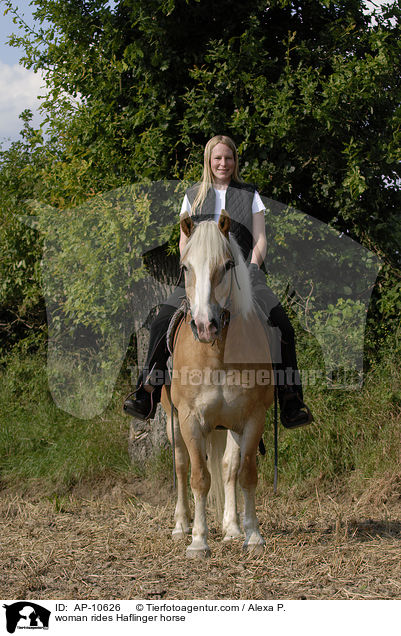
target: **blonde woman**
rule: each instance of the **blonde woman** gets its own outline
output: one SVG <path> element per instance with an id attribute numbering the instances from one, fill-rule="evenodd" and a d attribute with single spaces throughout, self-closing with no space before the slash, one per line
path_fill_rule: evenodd
<path id="1" fill-rule="evenodd" d="M 205 148 L 202 181 L 187 190 L 182 204 L 181 215 L 189 214 L 195 223 L 209 219 L 218 220 L 222 208 L 227 211 L 231 219 L 230 230 L 237 242 L 248 265 L 254 295 L 272 325 L 281 329 L 281 362 L 275 365 L 276 380 L 280 406 L 281 421 L 286 428 L 295 428 L 307 424 L 314 419 L 303 401 L 303 393 L 297 366 L 294 331 L 280 302 L 266 284 L 265 273 L 260 269 L 266 253 L 265 208 L 256 187 L 240 180 L 237 150 L 232 138 L 218 134 L 208 141 Z M 171 317 L 185 295 L 184 283 L 180 284 L 163 306 L 151 326 L 149 349 L 145 368 L 140 375 L 135 393 L 135 399 L 127 399 L 124 404 L 124 411 L 141 419 L 153 419 L 160 397 L 161 389 L 167 378 L 166 364 L 169 354 L 166 341 L 167 330 Z M 181 229 L 179 248 L 181 254 L 188 240 Z"/>

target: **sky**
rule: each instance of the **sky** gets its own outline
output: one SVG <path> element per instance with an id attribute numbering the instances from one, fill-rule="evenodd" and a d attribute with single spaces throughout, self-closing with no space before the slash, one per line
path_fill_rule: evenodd
<path id="1" fill-rule="evenodd" d="M 25 108 L 30 108 L 34 114 L 33 125 L 39 125 L 41 118 L 38 112 L 40 102 L 36 96 L 43 94 L 43 80 L 40 74 L 26 69 L 18 63 L 23 54 L 23 50 L 10 47 L 6 42 L 11 33 L 18 33 L 17 25 L 13 24 L 11 14 L 3 15 L 5 8 L 4 3 L 0 1 L 0 142 L 3 148 L 7 147 L 11 140 L 16 140 L 22 127 L 22 122 L 18 116 Z M 32 13 L 29 4 L 29 0 L 18 0 L 18 6 L 25 17 L 28 24 L 33 25 Z"/>
<path id="2" fill-rule="evenodd" d="M 44 94 L 44 84 L 42 75 L 26 69 L 18 62 L 25 52 L 20 49 L 16 49 L 7 45 L 8 37 L 13 33 L 18 33 L 17 25 L 13 24 L 12 14 L 3 15 L 5 8 L 4 0 L 0 0 L 0 144 L 3 149 L 7 148 L 11 142 L 18 139 L 19 133 L 23 126 L 19 116 L 22 111 L 28 108 L 32 110 L 34 116 L 32 124 L 38 127 L 42 119 L 39 111 L 40 101 L 37 96 Z M 13 5 L 18 7 L 20 14 L 24 16 L 25 22 L 30 26 L 35 26 L 30 5 L 30 0 L 14 0 Z M 375 0 L 376 4 L 382 4 L 391 0 Z M 372 6 L 370 0 L 366 0 L 367 7 Z M 115 4 L 113 0 L 109 0 L 111 5 Z"/>
<path id="3" fill-rule="evenodd" d="M 8 148 L 12 141 L 17 140 L 24 124 L 18 116 L 24 109 L 30 109 L 34 116 L 31 123 L 34 127 L 38 127 L 43 119 L 39 111 L 41 100 L 37 97 L 45 93 L 44 81 L 41 73 L 26 69 L 19 63 L 20 59 L 24 54 L 24 50 L 12 47 L 7 44 L 9 37 L 12 33 L 18 34 L 19 30 L 17 25 L 13 23 L 13 15 L 9 12 L 4 16 L 5 7 L 4 0 L 0 0 L 0 147 L 4 149 Z M 18 12 L 29 26 L 34 26 L 35 22 L 31 13 L 36 9 L 30 6 L 30 0 L 13 0 L 13 6 L 18 8 Z M 115 1 L 109 0 L 110 6 L 115 6 Z"/>

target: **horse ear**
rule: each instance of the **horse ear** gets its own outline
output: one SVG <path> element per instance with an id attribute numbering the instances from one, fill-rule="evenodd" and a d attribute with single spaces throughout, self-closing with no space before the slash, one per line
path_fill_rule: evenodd
<path id="1" fill-rule="evenodd" d="M 218 226 L 220 230 L 227 239 L 230 227 L 230 218 L 226 210 L 223 209 L 221 212 L 218 223 Z"/>
<path id="2" fill-rule="evenodd" d="M 189 215 L 187 211 L 181 218 L 180 225 L 182 230 L 185 235 L 189 238 L 193 230 L 194 224 L 192 219 Z"/>

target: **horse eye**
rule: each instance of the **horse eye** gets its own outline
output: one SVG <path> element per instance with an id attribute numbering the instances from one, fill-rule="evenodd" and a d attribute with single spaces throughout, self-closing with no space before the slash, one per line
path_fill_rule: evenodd
<path id="1" fill-rule="evenodd" d="M 234 268 L 235 263 L 231 260 L 226 262 L 224 267 L 225 269 L 225 271 L 229 271 L 233 266 Z"/>

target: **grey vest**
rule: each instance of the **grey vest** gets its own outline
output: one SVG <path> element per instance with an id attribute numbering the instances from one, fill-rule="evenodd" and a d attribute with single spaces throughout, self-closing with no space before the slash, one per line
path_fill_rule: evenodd
<path id="1" fill-rule="evenodd" d="M 253 224 L 252 207 L 253 198 L 256 188 L 253 184 L 239 183 L 231 180 L 226 192 L 226 197 L 225 208 L 229 215 L 231 220 L 230 231 L 233 235 L 240 246 L 244 259 L 247 260 L 251 253 L 253 248 L 253 239 L 252 228 Z M 201 208 L 196 210 L 196 214 L 192 217 L 195 223 L 209 219 L 214 219 L 216 195 L 213 188 L 211 187 Z M 192 207 L 199 187 L 199 183 L 186 190 L 187 196 Z"/>

